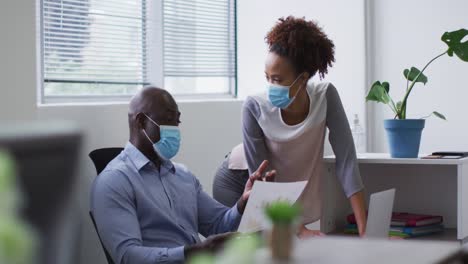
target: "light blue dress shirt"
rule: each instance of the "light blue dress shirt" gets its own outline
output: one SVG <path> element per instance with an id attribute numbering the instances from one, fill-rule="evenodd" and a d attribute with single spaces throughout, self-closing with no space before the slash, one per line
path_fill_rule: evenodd
<path id="1" fill-rule="evenodd" d="M 185 166 L 168 161 L 164 161 L 159 170 L 152 162 L 135 147 L 131 143 L 127 143 L 126 147 L 115 159 L 111 161 L 101 174 L 95 179 L 91 194 L 91 209 L 94 215 L 97 227 L 104 245 L 117 264 L 136 264 L 179 263 L 184 261 L 184 246 L 200 242 L 199 233 L 205 236 L 237 230 L 241 217 L 236 205 L 232 208 L 226 207 L 213 199 L 203 191 L 202 187 L 197 179 Z"/>

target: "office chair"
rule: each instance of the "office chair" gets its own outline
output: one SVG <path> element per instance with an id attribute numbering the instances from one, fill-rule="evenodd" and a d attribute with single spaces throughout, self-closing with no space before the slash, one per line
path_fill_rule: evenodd
<path id="1" fill-rule="evenodd" d="M 100 148 L 102 149 L 97 149 L 90 152 L 89 155 L 90 158 L 93 162 L 98 176 L 101 173 L 110 161 L 114 159 L 124 148 Z M 99 239 L 102 247 L 104 251 L 108 264 L 114 264 L 114 263 L 110 255 L 104 246 L 100 237 L 94 217 L 93 212 L 90 210 L 89 214 Z"/>
<path id="2" fill-rule="evenodd" d="M 97 172 L 97 174 L 100 174 L 111 160 L 112 160 L 119 154 L 120 154 L 123 149 L 124 148 L 100 148 L 102 149 L 97 149 L 90 152 L 89 156 L 93 162 Z"/>

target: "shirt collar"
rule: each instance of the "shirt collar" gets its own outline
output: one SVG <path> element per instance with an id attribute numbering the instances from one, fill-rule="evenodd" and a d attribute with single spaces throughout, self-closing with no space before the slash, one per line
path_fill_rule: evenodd
<path id="1" fill-rule="evenodd" d="M 150 163 L 150 160 L 139 150 L 131 143 L 127 141 L 124 151 L 132 162 L 133 162 L 137 170 L 139 171 L 145 166 Z M 161 166 L 164 167 L 173 173 L 175 173 L 175 167 L 173 163 L 170 160 L 166 161 L 167 160 L 162 160 L 162 162 Z"/>

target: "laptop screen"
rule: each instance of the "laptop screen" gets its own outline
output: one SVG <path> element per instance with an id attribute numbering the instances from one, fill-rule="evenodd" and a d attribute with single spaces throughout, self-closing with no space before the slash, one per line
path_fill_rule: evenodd
<path id="1" fill-rule="evenodd" d="M 374 193 L 370 196 L 369 208 L 368 212 L 368 216 L 365 235 L 366 238 L 388 238 L 389 229 L 390 227 L 395 193 L 395 189 L 390 189 L 382 192 Z"/>

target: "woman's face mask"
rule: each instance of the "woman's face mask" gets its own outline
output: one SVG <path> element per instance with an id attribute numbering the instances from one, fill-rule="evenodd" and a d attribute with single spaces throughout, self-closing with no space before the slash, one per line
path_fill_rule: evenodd
<path id="1" fill-rule="evenodd" d="M 300 88 L 293 97 L 290 97 L 289 94 L 291 87 L 293 87 L 298 80 L 303 74 L 301 73 L 293 82 L 291 85 L 287 86 L 280 85 L 269 83 L 270 82 L 267 83 L 268 97 L 273 106 L 283 109 L 288 107 L 293 101 L 299 92 Z"/>

